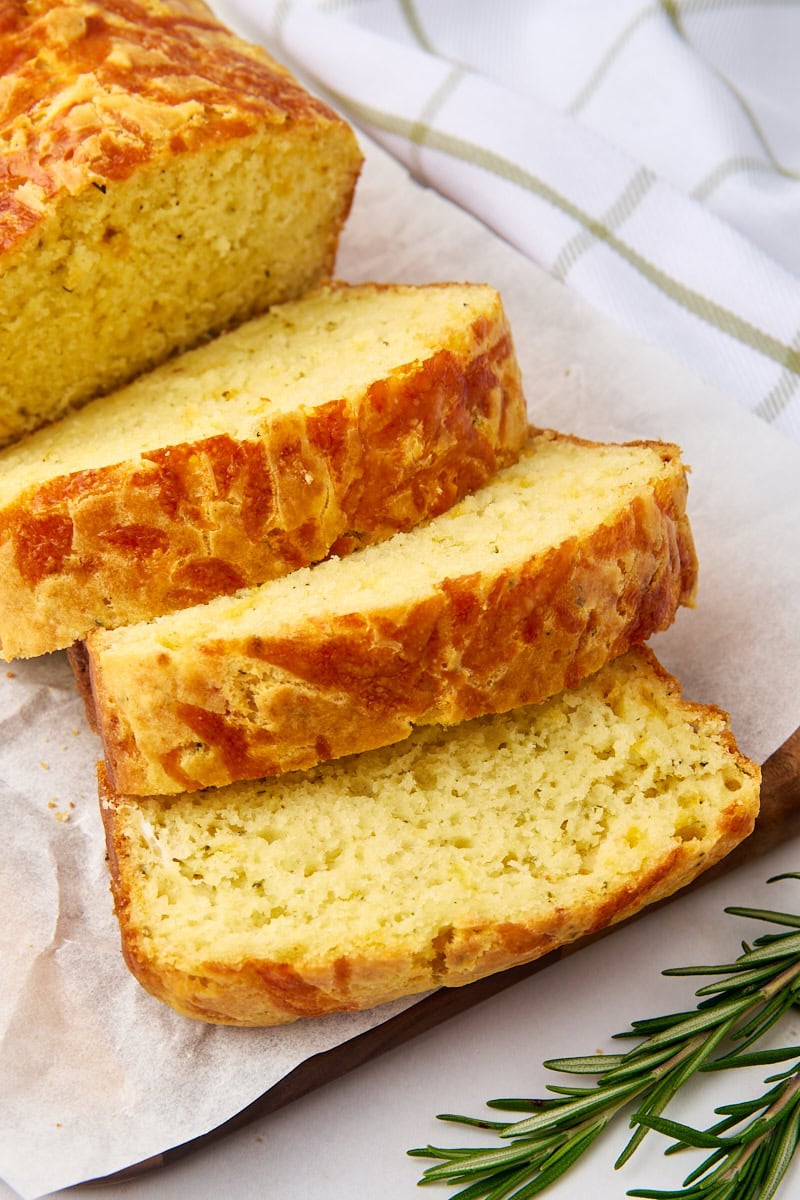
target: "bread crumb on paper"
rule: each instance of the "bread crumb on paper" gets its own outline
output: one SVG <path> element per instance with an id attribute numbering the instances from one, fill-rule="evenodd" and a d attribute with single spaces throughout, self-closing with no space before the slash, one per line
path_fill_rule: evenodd
<path id="1" fill-rule="evenodd" d="M 76 807 L 74 802 L 70 801 L 65 809 L 59 809 L 59 801 L 57 797 L 52 797 L 48 802 L 47 807 L 52 811 L 54 816 L 57 821 L 64 823 L 70 820 L 71 813 Z"/>

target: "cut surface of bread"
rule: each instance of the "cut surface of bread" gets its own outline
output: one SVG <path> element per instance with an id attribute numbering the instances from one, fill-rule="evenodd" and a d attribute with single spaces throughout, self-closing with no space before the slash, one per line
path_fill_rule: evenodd
<path id="1" fill-rule="evenodd" d="M 224 28 L 201 0 L 51 0 L 3 7 L 0 59 L 4 85 L 0 122 L 0 445 L 123 382 L 197 340 L 311 288 L 332 272 L 341 228 L 348 214 L 362 158 L 353 130 L 264 53 Z"/>
<path id="2" fill-rule="evenodd" d="M 518 456 L 527 436 L 527 418 L 518 365 L 500 296 L 484 284 L 451 284 L 420 286 L 324 284 L 298 301 L 288 302 L 155 369 L 116 392 L 98 399 L 0 453 L 0 652 L 9 659 L 66 647 L 92 629 L 143 620 L 284 574 L 293 569 L 386 537 L 444 510 Z"/>
<path id="3" fill-rule="evenodd" d="M 542 955 L 561 945 L 605 928 L 685 885 L 728 852 L 751 831 L 758 809 L 760 769 L 738 752 L 723 712 L 682 701 L 679 686 L 645 649 L 618 658 L 579 686 L 549 701 L 456 726 L 419 729 L 403 743 L 270 781 L 250 782 L 178 797 L 126 798 L 100 789 L 125 960 L 146 989 L 185 1015 L 211 1022 L 245 1025 L 276 1024 L 339 1010 L 360 1009 L 438 986 L 456 986 Z"/>
<path id="4" fill-rule="evenodd" d="M 686 510 L 686 474 L 676 447 L 660 443 L 604 445 L 538 430 L 517 462 L 433 521 L 345 558 L 329 560 L 258 587 L 150 622 L 88 636 L 85 647 L 97 727 L 103 739 L 111 783 L 121 793 L 170 793 L 284 772 L 403 739 L 415 724 L 446 724 L 544 699 L 570 686 L 673 621 L 678 605 L 693 601 L 697 565 Z"/>

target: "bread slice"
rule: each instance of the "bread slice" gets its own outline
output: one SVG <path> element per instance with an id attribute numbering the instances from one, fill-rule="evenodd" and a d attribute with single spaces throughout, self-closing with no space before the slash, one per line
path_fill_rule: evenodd
<path id="1" fill-rule="evenodd" d="M 327 284 L 195 349 L 0 453 L 0 653 L 9 660 L 63 648 L 92 629 L 143 620 L 272 578 L 318 559 L 381 539 L 442 511 L 518 456 L 527 436 L 527 417 L 517 361 L 500 297 L 491 287 L 475 284 L 400 286 Z"/>
<path id="2" fill-rule="evenodd" d="M 225 29 L 201 0 L 144 0 L 99 4 L 85 0 L 51 0 L 2 6 L 3 101 L 0 114 L 0 445 L 60 415 L 66 408 L 119 385 L 200 338 L 307 290 L 332 273 L 340 231 L 349 210 L 362 158 L 353 130 L 262 51 Z"/>
<path id="3" fill-rule="evenodd" d="M 685 510 L 686 474 L 676 447 L 658 443 L 598 445 L 550 432 L 535 433 L 518 463 L 429 523 L 344 559 L 332 559 L 254 589 L 148 623 L 89 635 L 86 646 L 94 705 L 113 787 L 124 794 L 171 793 L 280 773 L 401 740 L 417 725 L 446 724 L 544 699 L 575 683 L 672 621 L 679 603 L 691 603 L 695 585 L 695 554 Z"/>
<path id="4" fill-rule="evenodd" d="M 681 888 L 728 852 L 752 830 L 758 808 L 760 769 L 737 751 L 724 712 L 683 702 L 678 684 L 641 648 L 609 664 L 581 685 L 541 704 L 447 728 L 417 729 L 406 742 L 274 780 L 244 783 L 179 797 L 125 798 L 100 783 L 116 906 L 126 961 L 145 988 L 185 1015 L 216 1023 L 265 1026 L 341 1010 L 360 1009 L 439 986 L 456 986 L 535 958 L 581 936 L 597 932 Z"/>

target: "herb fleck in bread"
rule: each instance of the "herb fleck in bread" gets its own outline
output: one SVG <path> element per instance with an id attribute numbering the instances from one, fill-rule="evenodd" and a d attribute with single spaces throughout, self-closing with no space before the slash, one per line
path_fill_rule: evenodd
<path id="1" fill-rule="evenodd" d="M 306 291 L 332 272 L 340 231 L 348 213 L 362 158 L 352 129 L 260 50 L 227 31 L 200 0 L 47 0 L 34 4 L 14 0 L 2 6 L 0 57 L 0 327 L 0 445 L 58 416 L 68 407 L 114 387 L 202 337 Z"/>
<path id="2" fill-rule="evenodd" d="M 443 510 L 516 458 L 527 437 L 527 417 L 517 361 L 499 295 L 485 285 L 443 284 L 424 287 L 327 284 L 161 366 L 116 393 L 105 396 L 0 453 L 0 653 L 7 658 L 28 656 L 67 646 L 96 626 L 110 627 L 151 617 L 284 574 L 300 566 L 389 536 Z"/>
<path id="3" fill-rule="evenodd" d="M 694 599 L 696 562 L 686 511 L 686 474 L 676 447 L 660 443 L 600 445 L 549 432 L 537 432 L 517 463 L 431 522 L 342 559 L 332 559 L 253 589 L 147 623 L 90 635 L 85 644 L 94 705 L 113 787 L 122 793 L 171 793 L 289 771 L 405 738 L 415 724 L 448 723 L 539 701 L 575 684 L 613 657 L 672 623 L 678 605 Z"/>
<path id="4" fill-rule="evenodd" d="M 339 1010 L 361 1009 L 441 985 L 456 986 L 525 961 L 614 923 L 679 889 L 726 854 L 751 831 L 758 808 L 760 769 L 738 752 L 722 712 L 682 701 L 678 685 L 646 650 L 619 658 L 577 688 L 547 702 L 454 727 L 417 730 L 406 742 L 271 781 L 253 782 L 177 797 L 126 798 L 101 787 L 116 906 L 127 964 L 147 989 L 185 1015 L 212 1022 L 246 1025 L 276 1024 Z"/>

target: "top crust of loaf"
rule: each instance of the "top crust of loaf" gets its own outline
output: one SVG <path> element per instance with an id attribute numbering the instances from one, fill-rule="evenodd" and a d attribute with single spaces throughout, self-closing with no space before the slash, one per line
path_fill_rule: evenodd
<path id="1" fill-rule="evenodd" d="M 57 198 L 128 178 L 138 167 L 244 137 L 269 125 L 345 123 L 257 46 L 248 44 L 220 24 L 201 0 L 104 0 L 102 6 L 89 0 L 52 0 L 35 3 L 9 0 L 0 16 L 0 253 L 6 253 L 33 233 Z"/>

